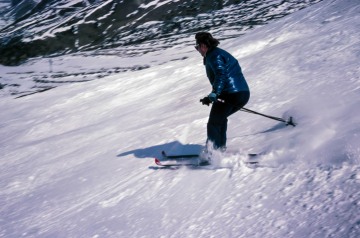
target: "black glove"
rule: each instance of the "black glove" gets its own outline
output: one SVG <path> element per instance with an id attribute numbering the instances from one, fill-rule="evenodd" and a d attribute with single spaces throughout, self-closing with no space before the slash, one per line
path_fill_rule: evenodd
<path id="1" fill-rule="evenodd" d="M 209 97 L 205 97 L 202 99 L 200 99 L 200 102 L 204 105 L 210 106 L 210 105 L 212 102 Z"/>

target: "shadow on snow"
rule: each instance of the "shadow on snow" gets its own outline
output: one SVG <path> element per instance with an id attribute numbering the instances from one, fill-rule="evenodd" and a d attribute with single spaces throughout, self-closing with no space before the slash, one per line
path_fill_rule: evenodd
<path id="1" fill-rule="evenodd" d="M 165 151 L 169 154 L 195 154 L 200 153 L 200 152 L 203 147 L 202 145 L 194 144 L 182 144 L 181 142 L 177 141 L 172 141 L 174 142 L 164 143 L 166 144 L 157 145 L 145 148 L 140 148 L 118 154 L 117 157 L 122 157 L 133 154 L 135 158 L 161 158 L 162 156 L 161 151 Z"/>

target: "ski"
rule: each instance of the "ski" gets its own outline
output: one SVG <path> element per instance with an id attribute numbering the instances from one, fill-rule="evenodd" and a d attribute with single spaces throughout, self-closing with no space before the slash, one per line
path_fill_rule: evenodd
<path id="1" fill-rule="evenodd" d="M 189 154 L 173 155 L 167 155 L 165 151 L 160 152 L 162 153 L 163 158 L 168 159 L 184 159 L 195 158 L 199 158 L 199 154 Z"/>
<path id="2" fill-rule="evenodd" d="M 156 165 L 163 167 L 172 167 L 189 166 L 197 167 L 200 166 L 206 166 L 211 164 L 207 162 L 202 162 L 198 163 L 186 161 L 181 161 L 177 163 L 169 163 L 160 161 L 158 158 L 155 158 L 155 161 Z"/>
<path id="3" fill-rule="evenodd" d="M 212 164 L 207 161 L 200 162 L 200 158 L 199 160 L 200 155 L 198 154 L 185 154 L 169 155 L 164 151 L 161 152 L 163 160 L 159 160 L 158 158 L 155 158 L 155 161 L 156 165 L 163 167 L 171 167 L 190 166 L 195 167 L 204 166 L 208 166 Z M 247 165 L 255 165 L 255 166 L 259 164 L 259 162 L 254 160 L 249 160 L 251 161 L 245 161 L 243 162 Z M 251 154 L 248 154 L 248 158 L 252 159 L 256 158 L 259 154 L 253 154 L 255 153 Z M 169 163 L 169 160 L 173 160 L 171 161 Z"/>
<path id="4" fill-rule="evenodd" d="M 200 155 L 198 154 L 183 154 L 173 155 L 169 155 L 164 151 L 161 152 L 163 160 L 163 162 L 159 161 L 161 160 L 155 161 L 157 165 L 162 166 L 204 166 L 209 165 L 211 164 L 207 161 L 201 161 L 200 159 Z M 174 162 L 170 163 L 167 161 L 171 160 Z"/>
<path id="5" fill-rule="evenodd" d="M 181 167 L 187 167 L 196 168 L 205 167 L 203 168 L 211 167 L 211 164 L 207 162 L 197 163 L 191 162 L 187 162 L 183 161 L 178 163 L 173 163 L 175 162 L 170 163 L 161 161 L 157 158 L 155 158 L 155 161 L 156 165 L 162 168 L 175 169 L 177 169 Z M 250 168 L 256 168 L 260 166 L 259 162 L 255 161 L 244 161 L 244 164 Z M 217 167 L 220 168 L 229 168 L 227 167 Z"/>
<path id="6" fill-rule="evenodd" d="M 197 154 L 186 154 L 170 155 L 166 155 L 168 154 L 164 151 L 160 152 L 162 153 L 163 158 L 168 159 L 174 159 L 191 158 L 197 158 L 201 155 Z M 264 153 L 257 154 L 259 153 L 249 153 L 248 156 L 250 158 L 254 158 L 258 156 L 263 154 Z"/>

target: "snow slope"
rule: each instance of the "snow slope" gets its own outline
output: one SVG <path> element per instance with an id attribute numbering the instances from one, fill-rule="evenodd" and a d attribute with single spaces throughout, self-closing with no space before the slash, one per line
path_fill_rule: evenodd
<path id="1" fill-rule="evenodd" d="M 229 119 L 228 146 L 230 153 L 216 160 L 217 164 L 228 168 L 164 170 L 154 167 L 153 159 L 163 149 L 174 153 L 198 151 L 204 143 L 209 109 L 197 101 L 210 91 L 200 56 L 191 46 L 178 52 L 178 47 L 163 52 L 160 58 L 175 54 L 187 54 L 189 58 L 166 63 L 136 72 L 126 72 L 94 81 L 64 86 L 42 93 L 18 99 L 4 97 L 0 102 L 1 117 L 0 128 L 0 237 L 354 237 L 360 237 L 360 114 L 359 110 L 360 6 L 357 0 L 325 0 L 320 3 L 250 32 L 242 37 L 222 42 L 221 47 L 233 53 L 239 60 L 253 92 L 247 108 L 277 116 L 294 116 L 298 124 L 294 129 L 265 118 L 239 111 Z M 248 168 L 242 163 L 247 152 L 266 152 L 260 159 L 264 167 Z"/>

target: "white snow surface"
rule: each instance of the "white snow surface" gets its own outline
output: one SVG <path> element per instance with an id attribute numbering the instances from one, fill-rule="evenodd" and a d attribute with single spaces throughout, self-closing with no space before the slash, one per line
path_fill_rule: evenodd
<path id="1" fill-rule="evenodd" d="M 291 127 L 260 116 L 239 112 L 229 117 L 228 136 L 228 152 L 215 158 L 214 167 L 200 169 L 182 168 L 176 170 L 158 169 L 153 161 L 163 149 L 171 153 L 191 153 L 199 151 L 204 144 L 209 108 L 200 104 L 198 100 L 211 91 L 200 56 L 192 47 L 164 51 L 162 57 L 179 53 L 189 55 L 186 60 L 169 62 L 138 71 L 121 73 L 94 81 L 63 86 L 41 93 L 17 99 L 4 96 L 0 102 L 0 237 L 340 237 L 360 238 L 360 64 L 360 5 L 358 0 L 326 0 L 250 32 L 239 38 L 223 41 L 220 46 L 238 58 L 251 89 L 251 99 L 246 108 L 284 118 L 293 116 L 298 125 Z M 265 152 L 260 158 L 261 167 L 249 168 L 243 162 L 249 152 L 254 153 Z"/>

